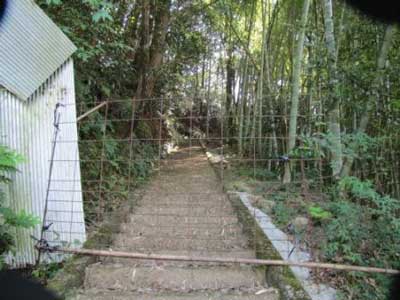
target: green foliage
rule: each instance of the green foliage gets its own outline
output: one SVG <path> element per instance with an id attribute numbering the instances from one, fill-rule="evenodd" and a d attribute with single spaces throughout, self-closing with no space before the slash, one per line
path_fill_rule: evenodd
<path id="1" fill-rule="evenodd" d="M 49 5 L 58 5 L 62 4 L 62 0 L 46 0 L 46 3 Z"/>
<path id="2" fill-rule="evenodd" d="M 135 132 L 135 136 L 140 139 L 147 138 L 152 136 L 152 129 L 147 122 L 142 121 L 138 121 Z"/>
<path id="3" fill-rule="evenodd" d="M 40 224 L 40 219 L 37 217 L 30 214 L 29 214 L 23 210 L 16 213 L 12 209 L 5 207 L 0 207 L 0 214 L 1 214 L 3 218 L 4 224 L 8 224 L 9 226 L 28 229 Z"/>
<path id="4" fill-rule="evenodd" d="M 280 202 L 278 202 L 273 208 L 273 214 L 275 217 L 278 224 L 278 225 L 283 226 L 287 226 L 291 220 L 294 215 L 294 212 L 288 209 L 288 208 L 284 203 Z"/>
<path id="5" fill-rule="evenodd" d="M 10 179 L 6 174 L 6 172 L 12 173 L 17 171 L 17 165 L 22 162 L 24 161 L 23 157 L 15 152 L 1 145 L 0 146 L 0 172 L 1 170 L 0 179 L 0 183 L 7 183 L 11 180 Z"/>
<path id="6" fill-rule="evenodd" d="M 86 4 L 89 5 L 94 12 L 92 18 L 92 20 L 96 23 L 100 22 L 98 21 L 103 21 L 112 20 L 112 16 L 110 15 L 109 10 L 112 9 L 113 5 L 109 1 L 101 0 L 82 0 L 82 4 Z M 63 4 L 63 0 L 46 0 L 45 4 L 50 5 L 55 5 L 55 6 Z"/>
<path id="7" fill-rule="evenodd" d="M 375 151 L 379 146 L 381 142 L 382 142 L 380 138 L 374 138 L 364 133 L 357 132 L 352 134 L 346 134 L 342 136 L 342 142 L 344 147 L 343 151 L 344 157 L 350 157 L 357 158 L 361 157 L 364 159 L 373 159 L 377 158 L 374 155 Z"/>
<path id="8" fill-rule="evenodd" d="M 98 143 L 90 143 L 80 147 L 81 166 L 84 189 L 99 192 L 85 195 L 85 216 L 87 221 L 91 222 L 98 219 L 99 207 L 99 199 L 103 200 L 105 204 L 104 210 L 101 214 L 106 214 L 118 208 L 120 204 L 129 199 L 129 190 L 146 181 L 152 173 L 154 161 L 158 156 L 158 144 L 147 144 L 140 140 L 152 138 L 152 131 L 150 126 L 144 122 L 135 123 L 134 140 L 121 142 L 121 140 L 126 140 L 125 134 L 130 133 L 131 122 L 108 121 L 106 126 L 101 112 L 97 112 L 90 115 L 87 122 L 82 123 L 79 133 L 82 140 L 98 140 Z M 128 119 L 131 115 L 131 111 L 126 103 L 122 103 L 114 104 L 111 119 Z"/>
<path id="9" fill-rule="evenodd" d="M 309 158 L 313 159 L 326 157 L 325 156 L 325 155 L 321 148 L 321 140 L 315 137 L 305 136 L 300 136 L 299 139 L 301 140 L 301 144 L 293 149 L 291 153 L 290 154 L 291 157 L 296 158 Z"/>
<path id="10" fill-rule="evenodd" d="M 257 180 L 263 181 L 272 180 L 276 178 L 277 176 L 274 172 L 270 171 L 263 167 L 255 167 L 257 168 L 252 167 L 248 167 L 244 166 L 244 167 L 237 168 L 236 172 L 238 176 L 249 177 L 250 177 Z"/>
<path id="11" fill-rule="evenodd" d="M 112 18 L 111 16 L 106 10 L 102 9 L 98 11 L 93 15 L 93 21 L 97 23 L 97 22 L 102 21 L 108 20 L 112 20 Z"/>
<path id="12" fill-rule="evenodd" d="M 36 268 L 32 271 L 31 275 L 36 279 L 45 284 L 46 284 L 47 280 L 49 280 L 53 278 L 63 265 L 59 263 L 49 263 L 47 264 L 41 264 Z"/>
<path id="13" fill-rule="evenodd" d="M 355 177 L 353 177 L 349 176 L 342 179 L 340 181 L 337 186 L 339 190 L 339 193 L 347 192 L 351 194 L 350 195 L 356 199 L 369 200 L 373 201 L 379 197 L 380 197 L 377 192 L 373 189 L 372 183 L 369 181 L 362 181 Z"/>
<path id="14" fill-rule="evenodd" d="M 400 99 L 398 99 L 391 102 L 391 107 L 395 110 L 400 111 Z"/>
<path id="15" fill-rule="evenodd" d="M 343 197 L 343 192 L 347 192 L 346 198 L 332 203 L 331 210 L 335 218 L 327 227 L 328 239 L 331 243 L 331 248 L 327 253 L 330 258 L 336 255 L 344 257 L 344 259 L 362 264 L 369 262 L 375 261 L 375 263 L 394 263 L 398 260 L 397 256 L 400 245 L 400 221 L 398 213 L 400 210 L 400 201 L 389 197 L 378 194 L 373 188 L 371 182 L 363 182 L 354 177 L 348 177 L 341 180 L 338 184 L 338 193 L 336 197 Z M 373 257 L 369 256 L 373 252 L 380 253 Z"/>
<path id="16" fill-rule="evenodd" d="M 24 211 L 15 212 L 15 211 L 7 206 L 6 201 L 6 195 L 2 189 L 5 185 L 10 183 L 11 181 L 10 175 L 16 172 L 18 164 L 24 161 L 23 157 L 7 147 L 0 145 L 0 185 L 1 183 L 0 190 L 0 270 L 4 263 L 4 255 L 13 250 L 15 243 L 15 230 L 19 228 L 22 229 L 28 229 L 40 224 L 40 219 Z"/>
<path id="17" fill-rule="evenodd" d="M 400 220 L 399 216 L 400 206 L 400 201 L 378 193 L 374 189 L 372 183 L 367 181 L 361 181 L 355 177 L 346 177 L 339 182 L 335 191 L 334 198 L 329 207 L 333 217 L 324 227 L 326 238 L 323 248 L 323 253 L 328 260 L 368 266 L 389 267 L 399 269 L 400 265 L 398 256 L 400 247 Z M 385 299 L 385 294 L 387 290 L 388 278 L 383 276 L 369 276 L 357 274 L 349 274 L 348 279 L 352 284 L 352 292 L 357 295 L 356 299 Z"/>
<path id="18" fill-rule="evenodd" d="M 349 263 L 358 264 L 363 264 L 363 258 L 359 247 L 368 239 L 369 231 L 365 230 L 365 226 L 363 226 L 364 218 L 363 214 L 359 211 L 360 207 L 355 204 L 344 201 L 331 203 L 331 211 L 334 217 L 329 223 L 325 225 L 325 230 L 327 241 L 324 247 L 324 253 L 327 259 L 339 262 L 345 261 Z"/>
<path id="19" fill-rule="evenodd" d="M 313 220 L 318 221 L 323 221 L 331 218 L 332 214 L 328 211 L 327 211 L 322 208 L 318 206 L 310 206 L 308 209 L 308 211 Z"/>

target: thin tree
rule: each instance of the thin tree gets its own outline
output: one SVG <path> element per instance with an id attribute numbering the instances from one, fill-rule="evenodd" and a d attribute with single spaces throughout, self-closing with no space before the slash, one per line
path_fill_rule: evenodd
<path id="1" fill-rule="evenodd" d="M 343 163 L 340 120 L 340 107 L 339 84 L 337 69 L 337 51 L 334 30 L 332 0 L 323 0 L 324 6 L 325 39 L 326 43 L 328 62 L 328 93 L 329 98 L 327 115 L 328 113 L 328 134 L 330 141 L 332 177 L 338 177 Z"/>
<path id="2" fill-rule="evenodd" d="M 292 76 L 291 97 L 290 117 L 289 124 L 289 133 L 287 147 L 287 153 L 289 154 L 294 149 L 296 141 L 297 133 L 297 122 L 299 102 L 300 88 L 300 79 L 301 75 L 303 58 L 305 35 L 306 28 L 311 0 L 304 0 L 302 9 L 301 18 L 299 25 L 299 30 L 297 38 L 297 42 L 294 51 Z M 291 176 L 290 163 L 286 162 L 285 167 L 283 179 L 283 183 L 291 183 Z"/>

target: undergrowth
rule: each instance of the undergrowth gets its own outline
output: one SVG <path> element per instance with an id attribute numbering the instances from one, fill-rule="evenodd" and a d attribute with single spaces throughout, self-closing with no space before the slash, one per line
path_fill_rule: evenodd
<path id="1" fill-rule="evenodd" d="M 376 192 L 371 182 L 367 181 L 361 181 L 355 177 L 344 177 L 332 191 L 332 200 L 327 207 L 333 215 L 331 219 L 323 225 L 326 238 L 322 246 L 323 254 L 327 260 L 335 262 L 396 269 L 400 269 L 400 201 Z M 352 273 L 348 273 L 346 276 L 351 288 L 345 292 L 344 298 L 352 294 L 353 299 L 386 299 L 386 295 L 390 281 L 389 276 Z"/>
<path id="2" fill-rule="evenodd" d="M 81 126 L 80 133 L 81 140 L 95 140 L 100 142 L 94 143 L 89 143 L 85 146 L 81 145 L 80 149 L 83 190 L 94 192 L 84 194 L 85 200 L 85 215 L 88 226 L 89 225 L 101 220 L 103 215 L 115 210 L 125 201 L 130 197 L 129 193 L 147 180 L 151 174 L 154 166 L 154 161 L 158 158 L 159 152 L 159 144 L 147 143 L 142 140 L 151 137 L 151 125 L 144 122 L 140 122 L 136 125 L 132 141 L 125 136 L 129 131 L 130 124 L 128 122 L 121 124 L 123 122 L 108 122 L 106 127 L 101 113 L 96 112 L 91 117 L 94 122 L 88 122 Z M 128 110 L 120 110 L 117 115 L 109 118 L 117 119 L 127 119 L 131 112 Z"/>
<path id="3" fill-rule="evenodd" d="M 308 247 L 318 261 L 378 267 L 400 269 L 400 201 L 377 192 L 371 182 L 361 180 L 355 177 L 345 177 L 335 184 L 332 184 L 329 190 L 323 193 L 311 190 L 309 194 L 303 192 L 301 187 L 294 184 L 287 186 L 267 183 L 272 178 L 278 177 L 266 171 L 250 168 L 238 167 L 233 170 L 235 180 L 239 179 L 249 183 L 255 193 L 261 195 L 268 201 L 275 201 L 271 214 L 275 222 L 282 230 L 286 231 L 290 223 L 298 216 L 307 217 L 310 223 L 307 234 L 302 242 Z M 323 276 L 328 276 L 326 280 L 336 285 L 339 292 L 339 299 L 369 300 L 376 299 L 382 300 L 386 298 L 391 280 L 390 276 L 385 275 L 354 272 L 343 273 L 333 272 L 325 272 Z M 255 180 L 260 181 L 259 185 L 255 185 Z"/>

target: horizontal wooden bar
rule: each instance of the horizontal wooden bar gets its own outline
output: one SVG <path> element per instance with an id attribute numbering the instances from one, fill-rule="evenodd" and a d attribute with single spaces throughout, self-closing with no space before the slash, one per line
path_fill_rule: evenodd
<path id="1" fill-rule="evenodd" d="M 351 271 L 360 272 L 393 274 L 392 275 L 400 274 L 400 270 L 381 268 L 336 264 L 328 263 L 306 262 L 297 262 L 281 260 L 267 260 L 257 259 L 235 258 L 209 257 L 174 256 L 170 255 L 147 254 L 130 252 L 111 251 L 87 249 L 56 248 L 55 251 L 59 252 L 79 255 L 111 257 L 126 258 L 144 260 L 193 262 L 218 263 L 247 264 L 252 265 L 279 266 L 292 266 L 308 268 L 317 268 L 328 269 L 351 272 Z"/>

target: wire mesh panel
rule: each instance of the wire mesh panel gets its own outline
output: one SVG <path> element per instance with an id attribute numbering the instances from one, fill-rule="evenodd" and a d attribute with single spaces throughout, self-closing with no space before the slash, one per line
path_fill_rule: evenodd
<path id="1" fill-rule="evenodd" d="M 132 99 L 111 100 L 80 108 L 82 115 L 79 119 L 80 140 L 57 139 L 56 149 L 68 149 L 69 145 L 78 142 L 81 155 L 60 159 L 54 156 L 53 165 L 80 164 L 82 181 L 55 176 L 51 177 L 51 192 L 46 223 L 65 222 L 71 226 L 87 226 L 91 243 L 83 246 L 90 252 L 100 249 L 129 253 L 156 255 L 170 255 L 174 257 L 199 258 L 212 260 L 225 259 L 232 261 L 243 259 L 281 259 L 299 264 L 310 261 L 314 254 L 309 250 L 315 241 L 309 220 L 296 215 L 295 211 L 307 212 L 310 203 L 324 202 L 323 183 L 332 179 L 325 171 L 326 166 L 318 141 L 320 135 L 319 128 L 309 128 L 307 132 L 297 138 L 295 150 L 286 155 L 287 132 L 278 132 L 275 124 L 287 124 L 289 115 L 258 115 L 265 129 L 260 132 L 251 118 L 245 121 L 246 127 L 234 131 L 232 125 L 242 122 L 218 109 L 199 107 L 200 99 L 182 98 Z M 64 209 L 51 205 L 68 197 L 73 200 L 76 193 L 82 193 L 84 198 L 85 224 L 74 217 L 63 219 Z M 310 269 L 298 265 L 290 267 L 297 279 L 307 281 L 311 275 Z M 67 216 L 82 216 L 81 207 L 71 205 L 66 210 Z M 300 116 L 298 121 L 306 124 L 311 116 Z M 290 174 L 290 184 L 283 183 L 286 170 Z M 104 228 L 102 224 L 113 221 L 116 226 Z M 60 126 L 68 126 L 71 122 L 60 121 Z M 311 118 L 323 118 L 314 114 Z M 78 246 L 68 245 L 70 249 Z"/>
<path id="2" fill-rule="evenodd" d="M 260 256 L 268 256 L 271 250 L 265 242 L 259 243 L 263 239 L 252 208 L 263 209 L 269 205 L 262 202 L 264 198 L 253 193 L 269 196 L 278 194 L 283 197 L 296 193 L 319 196 L 320 183 L 323 179 L 319 171 L 322 161 L 318 155 L 305 157 L 301 154 L 288 160 L 278 155 L 286 146 L 286 136 L 280 136 L 275 132 L 257 136 L 251 125 L 248 133 L 240 135 L 227 127 L 235 120 L 218 110 L 207 109 L 207 113 L 199 112 L 193 98 L 161 98 L 157 99 L 112 100 L 101 104 L 98 110 L 79 119 L 81 138 L 77 141 L 57 138 L 55 152 L 68 150 L 72 157 L 59 159 L 56 153 L 52 162 L 56 166 L 80 165 L 82 172 L 82 182 L 78 182 L 77 177 L 67 179 L 62 172 L 52 175 L 46 224 L 65 222 L 73 228 L 83 226 L 79 218 L 83 212 L 79 205 L 64 208 L 60 206 L 66 198 L 73 199 L 78 192 L 84 195 L 86 226 L 92 230 L 109 214 L 116 210 L 121 204 L 134 198 L 137 187 L 151 178 L 143 197 L 135 204 L 128 223 L 122 225 L 132 229 L 138 235 L 133 237 L 122 233 L 115 239 L 121 249 L 140 251 L 170 251 L 203 253 L 207 251 L 232 255 L 249 251 Z M 281 175 L 285 163 L 301 169 L 300 176 L 292 178 L 292 184 L 299 184 L 298 191 L 282 190 Z M 285 122 L 287 115 L 264 115 L 265 122 Z M 250 207 L 238 196 L 240 192 L 249 194 Z M 60 127 L 76 126 L 75 122 L 60 120 Z M 80 160 L 75 149 L 68 148 L 79 142 Z M 132 245 L 124 244 L 125 236 L 134 241 Z M 84 112 L 90 108 L 85 107 L 80 110 Z M 315 174 L 309 175 L 311 168 Z M 287 249 L 290 254 L 294 249 Z M 151 247 L 146 249 L 147 242 Z"/>

